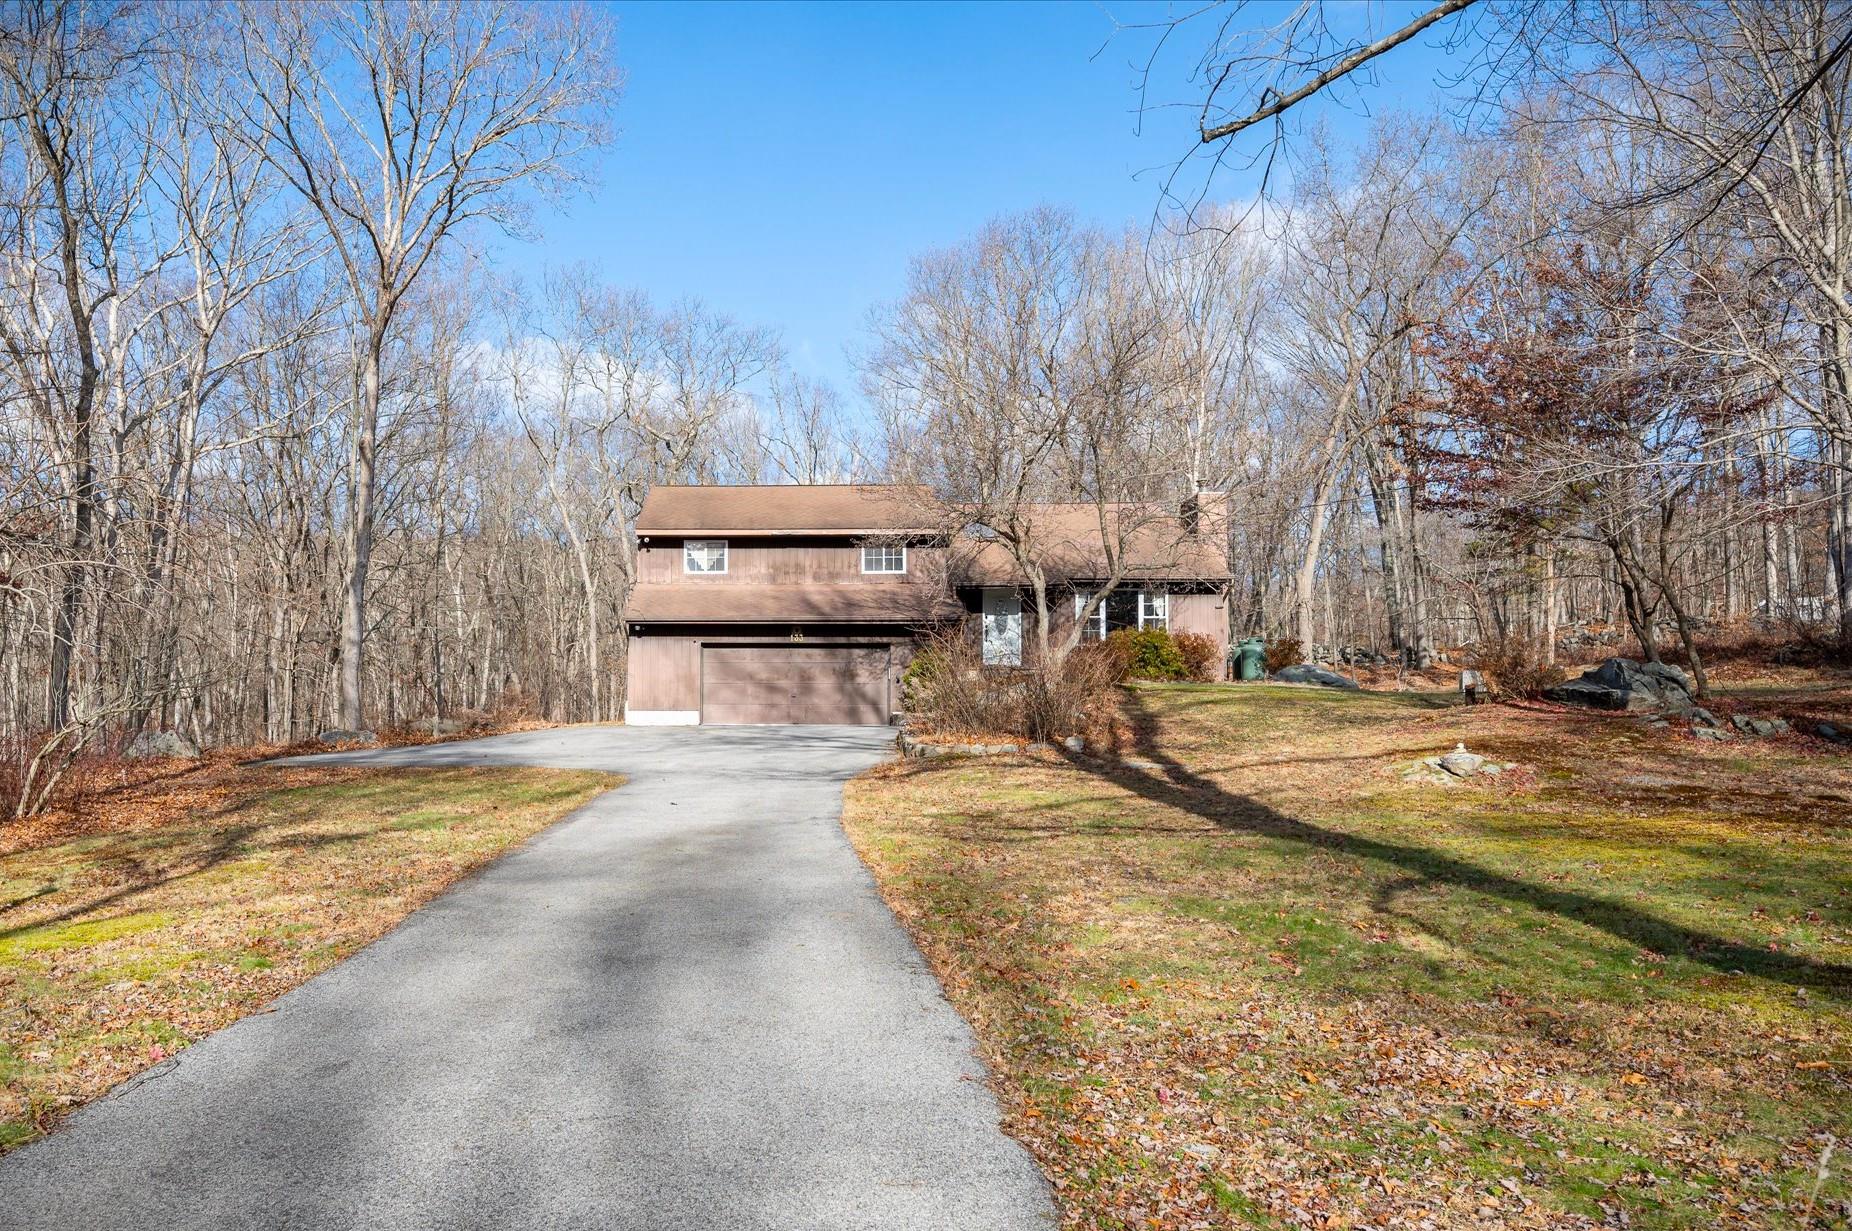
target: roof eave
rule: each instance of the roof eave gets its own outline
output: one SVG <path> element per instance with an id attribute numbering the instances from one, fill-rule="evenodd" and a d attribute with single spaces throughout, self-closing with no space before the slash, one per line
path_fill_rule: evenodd
<path id="1" fill-rule="evenodd" d="M 738 538 L 759 537 L 772 538 L 805 535 L 821 537 L 884 536 L 904 535 L 913 536 L 929 536 L 942 535 L 944 531 L 925 527 L 786 527 L 772 528 L 700 527 L 660 528 L 637 526 L 636 533 L 641 537 L 719 537 Z"/>

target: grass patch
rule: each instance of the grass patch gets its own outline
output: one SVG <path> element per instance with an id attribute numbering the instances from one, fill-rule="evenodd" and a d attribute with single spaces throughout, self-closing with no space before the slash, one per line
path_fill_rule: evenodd
<path id="1" fill-rule="evenodd" d="M 165 796 L 142 810 L 131 800 L 113 810 L 107 832 L 80 834 L 0 856 L 0 1122 L 0 1152 L 45 1132 L 58 1117 L 120 1081 L 268 1002 L 372 941 L 443 889 L 617 782 L 610 774 L 529 769 L 252 768 L 215 768 L 203 784 L 188 783 L 185 805 Z M 173 783 L 147 788 L 172 795 Z"/>
<path id="2" fill-rule="evenodd" d="M 1622 1225 L 1659 1231 L 1844 1226 L 1852 1219 L 1846 1137 L 1852 1114 L 1852 811 L 1844 756 L 1797 737 L 1715 747 L 1654 733 L 1632 720 L 1534 707 L 1453 707 L 1442 696 L 1328 693 L 1287 687 L 1154 687 L 1127 694 L 1128 752 L 1157 770 L 1047 757 L 887 766 L 851 784 L 846 826 L 985 1045 L 1013 1132 L 1055 1181 L 1069 1227 L 1405 1226 L 1551 1228 Z M 1520 768 L 1482 786 L 1422 787 L 1401 779 L 1408 764 L 1461 742 Z M 1815 1192 L 1822 1153 L 1839 1142 Z"/>

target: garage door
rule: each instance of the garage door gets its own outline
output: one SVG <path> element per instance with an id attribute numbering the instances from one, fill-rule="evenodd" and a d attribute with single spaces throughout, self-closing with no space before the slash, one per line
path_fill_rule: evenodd
<path id="1" fill-rule="evenodd" d="M 883 724 L 889 720 L 888 676 L 890 653 L 888 646 L 804 646 L 800 645 L 708 646 L 702 650 L 702 722 L 710 724 L 811 724 L 820 723 Z"/>

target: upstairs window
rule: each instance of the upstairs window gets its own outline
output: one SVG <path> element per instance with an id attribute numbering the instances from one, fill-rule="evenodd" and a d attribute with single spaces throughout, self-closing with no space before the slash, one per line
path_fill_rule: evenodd
<path id="1" fill-rule="evenodd" d="M 1083 640 L 1100 640 L 1110 633 L 1122 629 L 1168 628 L 1168 595 L 1161 591 L 1116 588 L 1109 592 L 1088 618 Z M 1092 597 L 1092 592 L 1078 592 L 1075 597 L 1077 617 Z"/>
<path id="2" fill-rule="evenodd" d="M 905 545 L 890 545 L 866 544 L 861 547 L 861 571 L 865 574 L 903 574 L 907 572 L 906 551 Z"/>
<path id="3" fill-rule="evenodd" d="M 723 574 L 727 572 L 727 540 L 687 540 L 684 546 L 684 572 L 690 574 Z"/>

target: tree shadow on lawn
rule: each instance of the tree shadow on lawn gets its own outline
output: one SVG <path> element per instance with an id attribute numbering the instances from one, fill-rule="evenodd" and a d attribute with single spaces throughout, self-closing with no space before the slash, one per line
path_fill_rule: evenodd
<path id="1" fill-rule="evenodd" d="M 135 897 L 198 878 L 236 859 L 288 851 L 310 851 L 363 841 L 392 828 L 395 819 L 387 816 L 376 826 L 330 833 L 308 834 L 284 832 L 255 843 L 272 829 L 285 828 L 299 818 L 280 816 L 269 820 L 242 824 L 219 830 L 192 828 L 174 833 L 162 846 L 178 844 L 205 831 L 214 836 L 196 852 L 159 871 L 143 871 L 132 857 L 105 857 L 109 862 L 129 865 L 122 883 L 96 896 L 71 903 L 42 918 L 0 928 L 0 943 L 44 929 L 52 928 L 128 902 Z M 59 890 L 55 885 L 0 907 L 0 915 Z M 236 804 L 215 811 L 215 816 L 239 810 Z"/>
<path id="2" fill-rule="evenodd" d="M 1392 865 L 1422 882 L 1466 889 L 1592 927 L 1628 944 L 1666 955 L 1680 955 L 1724 973 L 1741 973 L 1827 993 L 1839 999 L 1852 999 L 1852 967 L 1754 947 L 1684 926 L 1623 903 L 1513 878 L 1431 849 L 1349 834 L 1288 816 L 1252 798 L 1228 792 L 1201 774 L 1191 771 L 1161 749 L 1157 718 L 1134 692 L 1125 701 L 1138 754 L 1161 768 L 1144 771 L 1064 753 L 1071 764 L 1107 779 L 1151 801 L 1188 812 L 1229 831 L 1280 839 Z"/>

